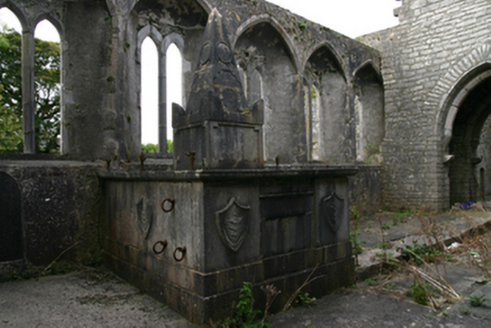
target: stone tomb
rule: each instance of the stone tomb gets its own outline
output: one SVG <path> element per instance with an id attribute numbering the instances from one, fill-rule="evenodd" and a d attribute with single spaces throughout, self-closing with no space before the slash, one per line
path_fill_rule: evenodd
<path id="1" fill-rule="evenodd" d="M 347 168 L 236 170 L 169 172 L 148 171 L 131 173 L 104 173 L 109 220 L 105 229 L 105 246 L 108 266 L 124 278 L 173 308 L 195 323 L 203 323 L 210 319 L 219 320 L 232 315 L 243 281 L 253 282 L 259 307 L 263 296 L 259 289 L 261 285 L 274 284 L 281 292 L 274 304 L 273 310 L 281 307 L 317 266 L 313 277 L 323 276 L 302 290 L 318 297 L 353 282 L 354 268 L 349 237 L 348 206 L 348 175 L 356 173 L 354 169 Z"/>
<path id="2" fill-rule="evenodd" d="M 277 163 L 276 167 L 264 168 L 262 142 L 263 109 L 261 99 L 251 109 L 247 106 L 237 66 L 219 13 L 215 8 L 210 14 L 188 104 L 186 110 L 174 104 L 174 171 L 153 170 L 149 167 L 141 171 L 116 171 L 100 173 L 105 185 L 105 196 L 108 215 L 104 229 L 104 243 L 107 265 L 124 278 L 175 309 L 191 321 L 200 324 L 233 316 L 243 282 L 252 282 L 258 306 L 264 306 L 264 295 L 259 288 L 272 283 L 281 292 L 271 310 L 279 310 L 311 274 L 316 279 L 302 290 L 314 296 L 320 296 L 352 282 L 354 270 L 349 237 L 348 176 L 357 173 L 353 167 L 299 166 L 283 166 Z"/>

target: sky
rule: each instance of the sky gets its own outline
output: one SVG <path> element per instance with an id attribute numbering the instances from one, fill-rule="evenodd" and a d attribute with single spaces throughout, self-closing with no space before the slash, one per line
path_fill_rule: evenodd
<path id="1" fill-rule="evenodd" d="M 280 6 L 309 20 L 318 23 L 347 36 L 353 38 L 397 25 L 399 20 L 393 15 L 393 10 L 401 5 L 401 1 L 397 0 L 267 0 L 270 2 Z M 158 82 L 157 69 L 151 64 L 158 61 L 155 46 L 150 42 L 144 42 L 141 55 L 146 59 L 142 61 L 142 126 L 142 144 L 151 143 L 158 143 L 158 98 L 156 88 Z M 167 55 L 167 67 L 179 68 L 167 73 L 168 86 L 167 93 L 168 98 L 167 105 L 167 121 L 170 122 L 172 102 L 181 103 L 181 73 L 179 65 L 172 64 L 180 61 L 179 51 L 174 46 Z M 35 37 L 48 41 L 59 42 L 59 36 L 54 26 L 44 21 L 39 23 L 35 31 Z M 0 9 L 0 25 L 7 25 L 21 31 L 20 24 L 8 9 Z M 167 138 L 172 140 L 172 128 L 168 123 Z"/>

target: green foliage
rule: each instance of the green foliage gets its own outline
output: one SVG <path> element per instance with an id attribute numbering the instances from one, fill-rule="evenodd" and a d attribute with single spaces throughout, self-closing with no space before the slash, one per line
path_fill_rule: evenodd
<path id="1" fill-rule="evenodd" d="M 433 262 L 438 258 L 452 259 L 452 255 L 443 253 L 437 249 L 429 246 L 426 244 L 420 244 L 416 241 L 413 241 L 413 245 L 405 245 L 403 249 L 400 247 L 396 249 L 401 253 L 401 258 L 406 261 L 413 261 L 417 266 L 421 265 L 424 261 L 429 263 Z"/>
<path id="2" fill-rule="evenodd" d="M 485 298 L 485 297 L 484 293 L 483 295 L 479 296 L 474 295 L 469 297 L 468 303 L 469 301 L 470 305 L 474 307 L 478 307 L 482 306 L 485 302 L 489 302 L 489 300 Z"/>
<path id="3" fill-rule="evenodd" d="M 396 224 L 394 225 L 397 225 L 397 222 L 403 223 L 407 222 L 407 217 L 408 217 L 412 215 L 411 209 L 406 209 L 402 208 L 398 211 L 400 212 L 392 213 L 393 224 L 395 222 Z"/>
<path id="4" fill-rule="evenodd" d="M 302 21 L 298 21 L 297 23 L 299 28 L 302 30 L 306 28 L 307 27 L 306 23 Z"/>
<path id="5" fill-rule="evenodd" d="M 308 306 L 312 304 L 317 299 L 314 297 L 310 297 L 309 293 L 305 292 L 307 293 L 301 294 L 300 292 L 297 296 L 297 297 L 294 302 L 294 306 Z"/>
<path id="6" fill-rule="evenodd" d="M 244 282 L 241 291 L 240 289 L 239 301 L 237 305 L 237 313 L 235 319 L 235 324 L 238 326 L 253 326 L 256 315 L 261 313 L 261 311 L 253 309 L 254 300 L 252 292 L 252 284 L 248 282 Z"/>
<path id="7" fill-rule="evenodd" d="M 58 43 L 35 39 L 35 103 L 36 111 L 35 120 L 36 142 L 36 152 L 47 153 L 59 151 L 58 140 L 60 129 L 60 48 Z M 4 28 L 0 33 L 0 73 L 2 85 L 0 89 L 0 152 L 23 152 L 22 112 L 21 35 L 13 30 Z"/>
<path id="8" fill-rule="evenodd" d="M 428 300 L 431 292 L 431 284 L 426 283 L 422 283 L 418 281 L 410 287 L 411 289 L 406 292 L 407 295 L 412 297 L 415 299 L 416 303 L 423 305 L 427 305 L 428 304 Z"/>
<path id="9" fill-rule="evenodd" d="M 148 154 L 154 153 L 158 153 L 159 149 L 158 144 L 155 144 L 150 143 L 146 144 L 142 144 L 141 147 L 143 153 Z M 171 140 L 167 140 L 167 153 L 172 154 L 173 152 L 173 141 Z"/>
<path id="10" fill-rule="evenodd" d="M 168 139 L 167 140 L 167 153 L 172 154 L 173 152 L 173 141 Z"/>
<path id="11" fill-rule="evenodd" d="M 254 298 L 252 292 L 252 284 L 249 282 L 244 282 L 239 295 L 239 301 L 236 307 L 237 311 L 235 317 L 222 323 L 223 326 L 242 327 L 259 327 L 269 324 L 259 321 L 255 320 L 256 316 L 262 311 L 253 309 L 254 302 Z"/>
<path id="12" fill-rule="evenodd" d="M 315 99 L 317 98 L 317 94 L 316 89 L 314 86 L 312 86 L 311 91 L 311 99 Z"/>
<path id="13" fill-rule="evenodd" d="M 350 240 L 352 243 L 353 248 L 352 249 L 353 254 L 355 257 L 355 263 L 357 266 L 358 262 L 358 255 L 362 254 L 363 251 L 362 244 L 365 244 L 365 241 L 360 241 L 358 238 L 360 232 L 358 228 L 358 224 L 360 219 L 360 214 L 357 208 L 356 204 L 355 204 L 350 207 L 350 221 L 352 224 L 352 231 L 350 234 Z"/>
<path id="14" fill-rule="evenodd" d="M 363 249 L 361 245 L 362 245 L 366 243 L 367 242 L 358 240 L 358 235 L 361 233 L 357 230 L 350 233 L 350 241 L 352 242 L 353 248 L 353 255 L 357 256 L 363 253 Z"/>
<path id="15" fill-rule="evenodd" d="M 144 153 L 158 153 L 158 145 L 156 144 L 149 143 L 147 144 L 143 144 L 141 145 L 143 154 Z"/>

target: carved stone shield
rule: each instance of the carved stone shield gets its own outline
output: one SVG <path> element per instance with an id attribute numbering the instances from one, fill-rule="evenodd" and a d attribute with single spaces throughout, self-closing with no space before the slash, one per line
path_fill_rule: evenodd
<path id="1" fill-rule="evenodd" d="M 234 252 L 237 252 L 243 243 L 249 230 L 250 220 L 250 206 L 245 206 L 238 203 L 235 198 L 232 198 L 224 208 L 215 213 L 216 222 L 218 231 L 223 243 Z"/>
<path id="2" fill-rule="evenodd" d="M 151 208 L 149 210 L 147 207 L 144 198 L 141 198 L 139 202 L 137 203 L 136 207 L 136 211 L 138 223 L 138 227 L 139 231 L 144 238 L 145 239 L 147 239 L 153 222 L 153 212 Z"/>
<path id="3" fill-rule="evenodd" d="M 336 233 L 340 226 L 344 217 L 344 199 L 340 197 L 334 192 L 327 196 L 322 199 L 321 210 L 321 216 L 325 221 L 332 232 Z"/>

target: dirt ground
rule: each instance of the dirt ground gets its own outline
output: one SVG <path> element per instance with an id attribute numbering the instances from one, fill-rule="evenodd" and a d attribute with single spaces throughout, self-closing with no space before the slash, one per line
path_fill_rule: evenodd
<path id="1" fill-rule="evenodd" d="M 358 257 L 357 275 L 358 281 L 356 285 L 314 301 L 311 305 L 298 307 L 268 318 L 272 327 L 491 327 L 491 285 L 489 281 L 491 269 L 491 234 L 488 229 L 491 224 L 491 216 L 488 212 L 476 211 L 433 216 L 407 213 L 386 213 L 352 222 L 352 233 L 362 252 Z M 10 281 L 0 284 L 0 327 L 189 327 L 193 326 L 175 312 L 136 289 L 103 268 L 90 268 L 84 267 L 68 274 Z M 399 258 L 398 248 L 407 249 L 407 244 L 415 249 L 424 244 L 432 245 L 441 252 L 434 257 L 422 257 L 423 262 L 418 267 L 414 257 L 407 262 Z M 422 294 L 427 305 L 417 304 L 415 297 Z M 424 279 L 428 274 L 439 283 L 433 284 Z M 388 264 L 393 265 L 391 272 L 386 270 Z M 418 281 L 423 290 L 416 288 Z"/>

